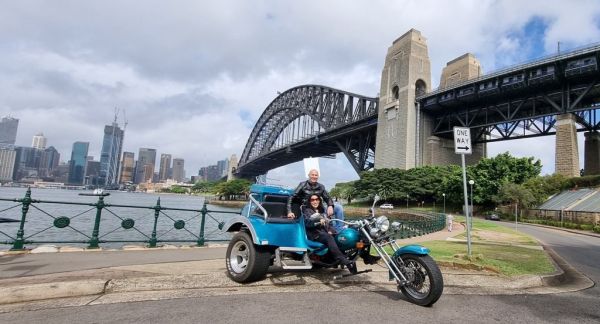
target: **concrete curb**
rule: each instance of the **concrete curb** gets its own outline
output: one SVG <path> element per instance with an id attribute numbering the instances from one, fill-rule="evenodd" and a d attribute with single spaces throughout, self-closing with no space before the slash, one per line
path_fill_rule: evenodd
<path id="1" fill-rule="evenodd" d="M 93 280 L 71 281 L 65 282 L 45 283 L 33 284 L 11 287 L 0 287 L 0 304 L 6 304 L 26 302 L 51 299 L 103 294 L 105 290 L 106 280 L 100 279 L 91 279 Z"/>

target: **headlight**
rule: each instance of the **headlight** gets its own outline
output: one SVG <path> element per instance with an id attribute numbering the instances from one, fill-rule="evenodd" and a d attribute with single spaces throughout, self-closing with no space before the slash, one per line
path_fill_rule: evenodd
<path id="1" fill-rule="evenodd" d="M 390 223 L 387 217 L 385 216 L 378 216 L 375 222 L 375 226 L 379 231 L 383 233 L 387 231 L 389 229 Z"/>

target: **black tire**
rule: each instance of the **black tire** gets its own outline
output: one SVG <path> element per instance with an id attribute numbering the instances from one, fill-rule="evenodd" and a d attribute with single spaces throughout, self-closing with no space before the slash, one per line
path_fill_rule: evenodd
<path id="1" fill-rule="evenodd" d="M 441 297 L 443 290 L 443 278 L 438 266 L 432 258 L 428 255 L 421 256 L 412 254 L 404 254 L 401 256 L 407 270 L 403 275 L 410 281 L 407 285 L 399 287 L 402 292 L 410 302 L 422 306 L 431 306 Z"/>
<path id="2" fill-rule="evenodd" d="M 239 232 L 232 237 L 228 246 L 226 254 L 226 265 L 228 277 L 239 283 L 247 283 L 263 279 L 266 275 L 270 264 L 271 254 L 267 247 L 255 246 L 248 232 Z"/>

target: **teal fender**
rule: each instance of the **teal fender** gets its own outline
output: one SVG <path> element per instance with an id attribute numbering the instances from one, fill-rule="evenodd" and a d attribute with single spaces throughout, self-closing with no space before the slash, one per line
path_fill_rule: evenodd
<path id="1" fill-rule="evenodd" d="M 395 251 L 394 256 L 393 254 L 393 259 L 400 256 L 404 254 L 424 255 L 428 255 L 430 251 L 428 248 L 418 245 L 408 245 L 402 247 Z M 389 273 L 389 279 L 390 281 L 395 280 L 390 268 Z"/>
<path id="2" fill-rule="evenodd" d="M 399 256 L 403 254 L 428 255 L 430 251 L 428 248 L 420 245 L 406 245 L 395 251 L 394 256 L 395 257 Z"/>

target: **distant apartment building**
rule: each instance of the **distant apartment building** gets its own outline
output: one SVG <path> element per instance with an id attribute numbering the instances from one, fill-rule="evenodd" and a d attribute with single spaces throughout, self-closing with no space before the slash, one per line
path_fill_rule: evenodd
<path id="1" fill-rule="evenodd" d="M 13 179 L 14 170 L 16 155 L 16 151 L 14 147 L 6 145 L 8 146 L 0 146 L 0 182 L 11 182 Z"/>
<path id="2" fill-rule="evenodd" d="M 34 134 L 32 141 L 32 145 L 30 145 L 34 148 L 43 150 L 46 148 L 47 140 L 43 133 L 39 133 L 35 135 Z"/>
<path id="3" fill-rule="evenodd" d="M 173 160 L 173 164 L 172 171 L 173 177 L 172 175 L 173 180 L 179 183 L 184 182 L 185 178 L 184 161 L 185 160 L 180 158 L 176 158 L 174 159 Z"/>
<path id="4" fill-rule="evenodd" d="M 19 120 L 9 116 L 0 118 L 0 144 L 5 144 L 14 145 L 16 141 L 16 138 Z"/>
<path id="5" fill-rule="evenodd" d="M 111 187 L 118 185 L 118 179 L 120 166 L 120 162 L 123 142 L 124 132 L 115 121 L 110 125 L 105 125 L 103 141 L 100 159 L 100 165 L 99 184 L 100 186 Z"/>
<path id="6" fill-rule="evenodd" d="M 42 151 L 40 161 L 39 167 L 38 176 L 42 178 L 48 178 L 53 177 L 53 172 L 58 166 L 60 158 L 59 152 L 52 146 L 50 146 Z"/>
<path id="7" fill-rule="evenodd" d="M 69 162 L 69 168 L 68 183 L 80 185 L 84 183 L 85 169 L 87 163 L 87 159 L 89 146 L 89 142 L 75 142 L 72 148 L 71 159 Z"/>
<path id="8" fill-rule="evenodd" d="M 128 183 L 132 183 L 134 179 L 135 163 L 135 154 L 132 152 L 123 152 L 123 158 L 121 164 L 121 168 L 120 183 L 123 184 Z"/>
<path id="9" fill-rule="evenodd" d="M 156 149 L 146 148 L 140 148 L 136 165 L 135 179 L 135 183 L 143 183 L 152 182 L 154 175 L 154 171 L 156 160 Z"/>
<path id="10" fill-rule="evenodd" d="M 172 157 L 171 154 L 161 154 L 160 160 L 159 177 L 159 181 L 163 182 L 170 178 L 171 168 L 171 161 Z"/>
<path id="11" fill-rule="evenodd" d="M 69 163 L 63 163 L 65 162 L 61 163 L 60 163 L 52 173 L 52 177 L 53 177 L 55 182 L 68 183 L 68 181 L 70 165 Z"/>
<path id="12" fill-rule="evenodd" d="M 199 172 L 199 175 L 203 180 L 208 181 L 216 181 L 222 178 L 219 174 L 218 167 L 217 165 L 210 165 L 212 166 L 202 167 Z"/>
<path id="13" fill-rule="evenodd" d="M 99 161 L 88 160 L 86 163 L 84 182 L 85 185 L 96 186 L 102 186 L 100 174 L 101 174 L 101 162 Z"/>
<path id="14" fill-rule="evenodd" d="M 228 159 L 224 159 L 224 160 L 217 161 L 217 171 L 221 178 L 222 177 L 227 176 L 228 171 L 228 167 L 229 163 Z"/>
<path id="15" fill-rule="evenodd" d="M 16 146 L 16 155 L 13 173 L 13 181 L 20 181 L 26 178 L 37 178 L 42 154 L 43 151 L 41 150 L 30 147 L 22 147 Z"/>

